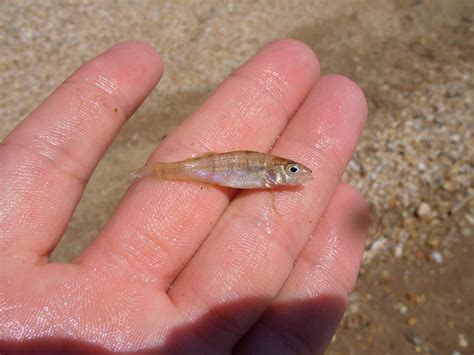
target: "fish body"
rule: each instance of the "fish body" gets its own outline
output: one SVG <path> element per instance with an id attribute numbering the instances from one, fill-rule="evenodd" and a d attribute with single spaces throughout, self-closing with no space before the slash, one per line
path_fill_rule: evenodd
<path id="1" fill-rule="evenodd" d="M 242 189 L 269 189 L 277 186 L 298 185 L 311 180 L 311 170 L 304 165 L 291 160 L 264 153 L 249 151 L 234 151 L 223 153 L 209 153 L 181 161 L 168 163 L 162 162 L 156 163 L 152 166 L 154 175 L 163 180 L 171 180 L 190 181 Z"/>

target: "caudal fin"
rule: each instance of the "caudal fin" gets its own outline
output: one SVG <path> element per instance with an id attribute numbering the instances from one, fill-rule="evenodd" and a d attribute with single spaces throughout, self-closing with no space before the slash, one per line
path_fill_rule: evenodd
<path id="1" fill-rule="evenodd" d="M 151 165 L 147 165 L 142 168 L 131 172 L 130 175 L 133 179 L 139 179 L 147 177 L 154 175 L 154 171 L 152 166 Z"/>
<path id="2" fill-rule="evenodd" d="M 158 162 L 160 163 L 149 164 L 138 170 L 131 173 L 131 176 L 136 179 L 139 179 L 152 176 L 160 180 L 190 180 L 189 176 L 185 173 L 183 171 L 181 162 Z"/>

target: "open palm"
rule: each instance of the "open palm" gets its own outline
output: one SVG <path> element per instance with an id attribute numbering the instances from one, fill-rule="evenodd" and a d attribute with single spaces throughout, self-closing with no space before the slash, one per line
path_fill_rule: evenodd
<path id="1" fill-rule="evenodd" d="M 179 353 L 316 353 L 324 351 L 344 312 L 347 296 L 354 284 L 362 255 L 365 232 L 346 222 L 366 211 L 365 201 L 356 190 L 338 182 L 353 152 L 366 116 L 366 103 L 360 89 L 348 79 L 335 75 L 319 78 L 319 65 L 312 51 L 298 41 L 284 40 L 271 43 L 229 76 L 204 104 L 158 146 L 149 161 L 173 161 L 210 151 L 252 150 L 272 153 L 301 162 L 313 169 L 313 180 L 301 188 L 270 191 L 256 190 L 243 192 L 195 183 L 141 179 L 132 185 L 95 241 L 71 264 L 48 263 L 48 256 L 60 239 L 82 194 L 91 173 L 121 126 L 158 82 L 162 72 L 162 63 L 155 51 L 142 43 L 130 42 L 117 45 L 81 67 L 10 134 L 0 146 L 0 350 L 73 351 L 128 351 Z"/>

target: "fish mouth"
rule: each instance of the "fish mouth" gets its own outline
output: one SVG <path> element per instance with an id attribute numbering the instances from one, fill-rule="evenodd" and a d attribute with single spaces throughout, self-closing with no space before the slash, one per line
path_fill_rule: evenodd
<path id="1" fill-rule="evenodd" d="M 312 171 L 312 170 L 305 166 L 304 165 L 298 177 L 297 175 L 297 180 L 301 185 L 301 183 L 305 183 L 310 181 L 313 180 Z"/>
<path id="2" fill-rule="evenodd" d="M 300 184 L 308 182 L 313 180 L 313 175 L 312 177 L 311 173 L 309 173 L 304 175 L 298 176 L 297 180 L 298 184 Z"/>
<path id="3" fill-rule="evenodd" d="M 287 180 L 286 185 L 290 185 L 295 186 L 303 184 L 313 180 L 313 176 L 309 173 L 305 174 L 301 174 L 295 177 L 290 181 L 288 181 Z"/>

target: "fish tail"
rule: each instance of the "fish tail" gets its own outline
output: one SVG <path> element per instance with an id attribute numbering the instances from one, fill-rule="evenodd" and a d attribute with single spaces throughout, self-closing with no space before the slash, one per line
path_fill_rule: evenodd
<path id="1" fill-rule="evenodd" d="M 179 165 L 175 163 L 165 163 L 161 162 L 147 165 L 140 169 L 132 172 L 131 175 L 133 178 L 138 179 L 153 176 L 161 180 L 165 180 L 175 178 L 179 170 Z"/>
<path id="2" fill-rule="evenodd" d="M 171 163 L 156 163 L 153 167 L 154 172 L 156 177 L 161 180 L 166 180 L 167 178 L 169 167 L 168 165 Z"/>
<path id="3" fill-rule="evenodd" d="M 132 172 L 131 176 L 136 179 L 140 179 L 152 176 L 161 180 L 181 180 L 186 178 L 182 168 L 182 164 L 179 162 L 158 162 L 160 163 L 149 164 L 138 170 Z"/>
<path id="4" fill-rule="evenodd" d="M 131 172 L 130 175 L 133 179 L 140 179 L 154 175 L 154 171 L 152 166 L 148 165 L 142 168 Z"/>
<path id="5" fill-rule="evenodd" d="M 179 162 L 162 162 L 154 164 L 153 168 L 153 172 L 156 177 L 161 180 L 179 180 L 183 178 L 182 164 Z"/>

